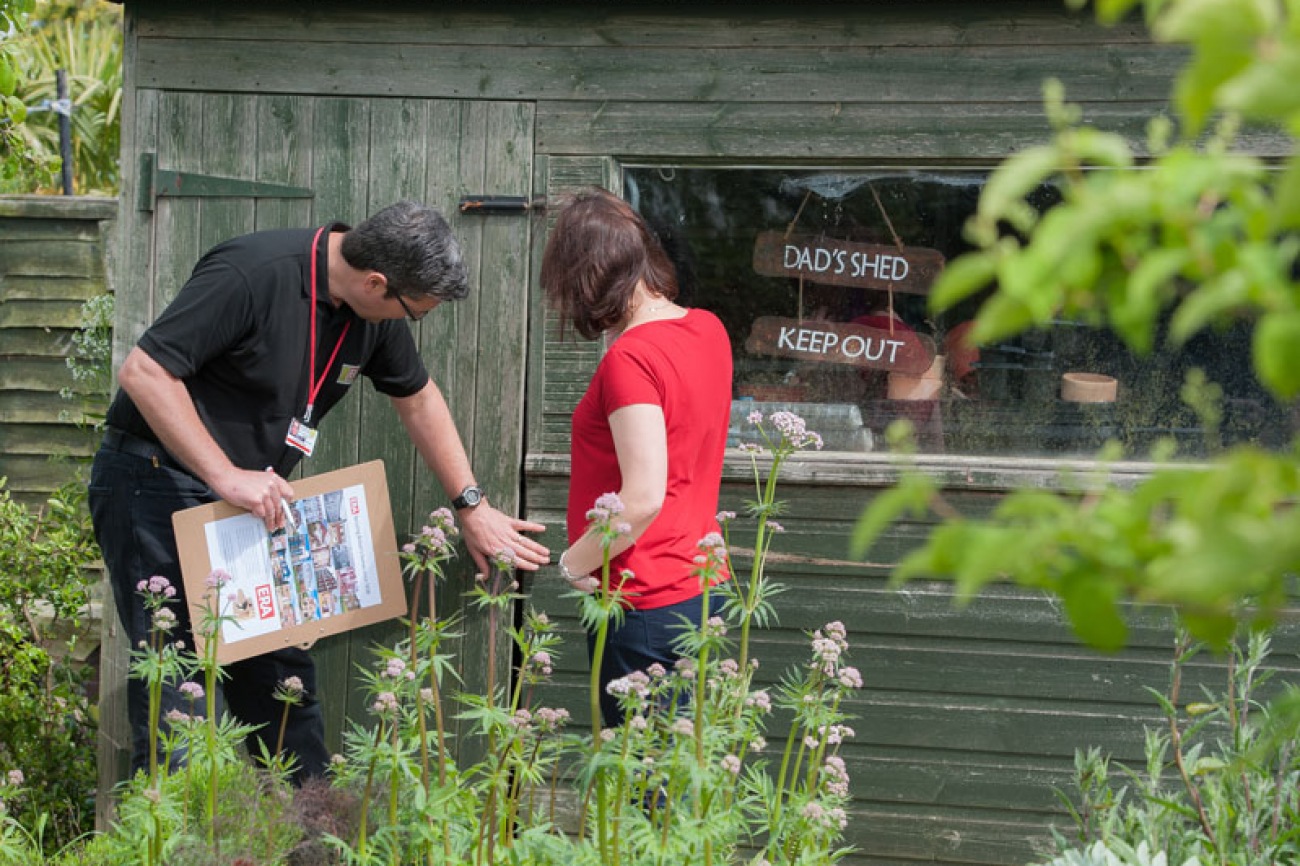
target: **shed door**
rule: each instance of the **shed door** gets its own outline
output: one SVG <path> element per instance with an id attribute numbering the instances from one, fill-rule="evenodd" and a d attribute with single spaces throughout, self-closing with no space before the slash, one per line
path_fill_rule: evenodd
<path id="1" fill-rule="evenodd" d="M 530 223 L 525 217 L 459 216 L 456 205 L 463 194 L 529 195 L 532 191 L 534 108 L 528 103 L 217 94 L 139 90 L 124 147 L 126 177 L 118 274 L 117 360 L 180 288 L 200 255 L 221 240 L 254 230 L 321 224 L 333 219 L 355 224 L 375 210 L 405 197 L 439 206 L 463 245 L 473 284 L 468 299 L 441 307 L 414 327 L 424 360 L 449 402 L 479 480 L 497 506 L 511 513 L 519 504 Z M 302 470 L 311 474 L 378 457 L 385 461 L 400 545 L 432 509 L 448 503 L 436 480 L 415 453 L 387 400 L 367 385 L 335 408 L 322 427 L 322 442 Z M 350 683 L 356 663 L 369 662 L 375 642 L 392 643 L 402 632 L 395 622 L 320 642 L 316 649 L 332 749 L 339 746 L 344 717 L 364 718 L 363 696 Z M 139 207 L 139 158 L 150 152 L 161 169 L 309 188 L 312 198 L 248 197 L 158 197 L 151 211 Z M 439 614 L 462 614 L 464 645 L 451 647 L 467 688 L 474 692 L 485 679 L 487 656 L 480 614 L 464 604 L 472 569 L 467 557 L 439 598 Z"/>

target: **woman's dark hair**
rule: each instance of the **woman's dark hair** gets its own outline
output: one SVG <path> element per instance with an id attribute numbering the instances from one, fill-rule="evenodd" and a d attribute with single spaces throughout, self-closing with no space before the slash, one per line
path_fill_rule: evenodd
<path id="1" fill-rule="evenodd" d="M 675 269 L 647 223 L 623 200 L 603 189 L 591 187 L 559 201 L 559 215 L 549 235 L 541 265 L 540 283 L 550 304 L 561 315 L 562 325 L 569 323 L 586 339 L 593 339 L 625 319 L 629 312 L 636 284 L 641 280 L 652 293 L 673 300 L 678 292 Z"/>

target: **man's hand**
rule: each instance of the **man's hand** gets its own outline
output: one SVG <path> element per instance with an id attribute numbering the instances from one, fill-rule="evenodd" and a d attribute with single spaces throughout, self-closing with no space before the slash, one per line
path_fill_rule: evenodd
<path id="1" fill-rule="evenodd" d="M 237 507 L 244 508 L 263 521 L 268 531 L 275 531 L 284 525 L 284 510 L 280 502 L 294 499 L 293 487 L 273 471 L 244 470 L 232 468 L 213 484 L 213 490 L 225 501 Z"/>
<path id="2" fill-rule="evenodd" d="M 507 549 L 513 553 L 518 569 L 535 572 L 541 566 L 549 563 L 549 550 L 533 539 L 523 535 L 522 532 L 545 532 L 544 525 L 514 518 L 502 513 L 485 501 L 473 508 L 462 511 L 457 514 L 468 550 L 480 573 L 487 574 L 489 561 L 498 554 Z"/>

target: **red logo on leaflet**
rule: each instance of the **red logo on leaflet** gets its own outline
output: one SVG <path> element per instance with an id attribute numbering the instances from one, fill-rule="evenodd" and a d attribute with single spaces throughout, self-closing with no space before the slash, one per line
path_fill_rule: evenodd
<path id="1" fill-rule="evenodd" d="M 359 515 L 360 511 L 359 501 L 355 496 L 349 499 L 350 510 L 352 515 L 355 516 Z"/>
<path id="2" fill-rule="evenodd" d="M 256 601 L 258 617 L 261 619 L 269 619 L 275 617 L 275 612 L 271 586 L 267 584 L 256 586 Z"/>

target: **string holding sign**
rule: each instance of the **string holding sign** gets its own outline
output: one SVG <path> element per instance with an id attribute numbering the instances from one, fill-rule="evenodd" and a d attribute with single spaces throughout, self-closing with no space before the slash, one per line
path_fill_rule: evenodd
<path id="1" fill-rule="evenodd" d="M 808 188 L 793 218 L 786 228 L 785 235 L 787 239 L 792 235 L 800 217 L 812 195 L 812 190 Z M 797 313 L 799 321 L 803 321 L 804 299 L 804 277 L 800 274 L 798 285 Z"/>
<path id="2" fill-rule="evenodd" d="M 881 214 L 898 250 L 902 251 L 904 247 L 901 237 L 897 233 L 874 185 L 868 184 L 868 188 Z M 894 331 L 894 322 L 896 318 L 894 302 L 894 289 L 890 285 L 888 293 L 889 330 L 892 335 Z"/>

